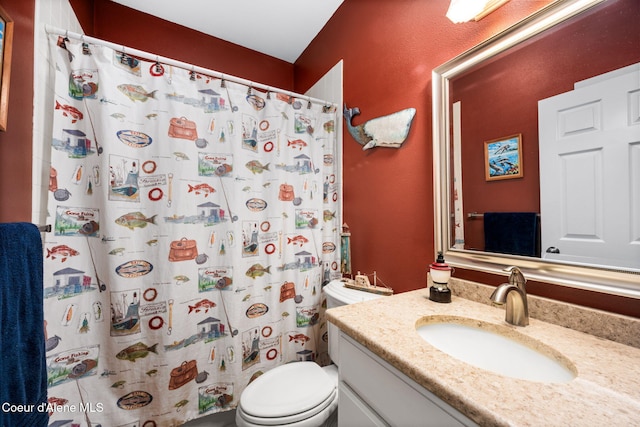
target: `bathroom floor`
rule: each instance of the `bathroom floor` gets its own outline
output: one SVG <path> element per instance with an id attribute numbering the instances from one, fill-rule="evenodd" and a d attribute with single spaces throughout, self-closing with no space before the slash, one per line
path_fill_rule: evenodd
<path id="1" fill-rule="evenodd" d="M 214 414 L 188 422 L 182 425 L 182 427 L 236 427 L 235 419 L 236 411 L 234 410 Z M 337 412 L 324 423 L 323 427 L 337 427 Z"/>
<path id="2" fill-rule="evenodd" d="M 214 414 L 191 421 L 184 424 L 183 423 L 183 427 L 235 427 L 235 414 L 237 413 L 233 410 Z"/>

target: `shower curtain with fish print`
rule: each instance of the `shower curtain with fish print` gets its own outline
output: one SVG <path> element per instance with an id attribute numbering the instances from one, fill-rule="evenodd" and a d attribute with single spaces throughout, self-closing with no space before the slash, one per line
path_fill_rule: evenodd
<path id="1" fill-rule="evenodd" d="M 336 144 L 336 108 L 277 93 L 265 93 L 243 85 L 161 63 L 135 58 L 103 45 L 88 44 L 51 35 L 50 46 L 55 75 L 51 161 L 48 200 L 49 221 L 54 229 L 45 236 L 44 286 L 50 423 L 84 426 L 175 426 L 192 419 L 235 407 L 244 388 L 256 377 L 277 365 L 300 360 L 326 361 L 326 325 L 323 319 L 322 286 L 340 275 Z"/>

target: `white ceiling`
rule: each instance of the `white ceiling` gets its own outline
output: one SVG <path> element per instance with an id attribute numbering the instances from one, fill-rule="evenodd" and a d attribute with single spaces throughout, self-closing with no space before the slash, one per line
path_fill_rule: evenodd
<path id="1" fill-rule="evenodd" d="M 233 43 L 292 63 L 296 60 L 338 8 L 344 0 L 151 0 L 111 0 L 117 3 Z"/>

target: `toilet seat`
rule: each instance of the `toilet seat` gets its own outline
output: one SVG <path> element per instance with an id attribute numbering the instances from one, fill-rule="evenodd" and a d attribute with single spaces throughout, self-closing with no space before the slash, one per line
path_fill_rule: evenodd
<path id="1" fill-rule="evenodd" d="M 338 402 L 337 395 L 337 391 L 334 391 L 330 397 L 329 397 L 317 407 L 313 408 L 308 411 L 282 417 L 274 417 L 268 418 L 254 417 L 246 413 L 240 404 L 236 410 L 236 415 L 240 417 L 245 426 L 281 426 L 285 425 L 290 426 L 303 426 L 321 425 L 333 412 L 337 406 Z"/>
<path id="2" fill-rule="evenodd" d="M 237 409 L 237 418 L 241 418 L 245 425 L 270 426 L 300 423 L 300 425 L 310 423 L 312 420 L 320 424 L 331 415 L 337 406 L 337 382 L 326 371 L 314 362 L 293 362 L 270 370 L 248 385 L 242 394 Z"/>

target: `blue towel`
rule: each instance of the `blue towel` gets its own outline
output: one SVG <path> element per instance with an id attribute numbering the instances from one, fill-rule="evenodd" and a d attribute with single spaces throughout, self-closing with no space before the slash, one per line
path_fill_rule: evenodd
<path id="1" fill-rule="evenodd" d="M 46 411 L 38 411 L 38 405 L 47 403 L 47 377 L 45 351 L 43 301 L 43 257 L 41 237 L 37 227 L 29 223 L 0 224 L 0 404 L 4 405 L 4 410 L 0 410 L 0 427 L 32 427 L 48 426 L 48 415 Z M 35 405 L 32 407 L 10 407 L 5 404 L 18 405 Z"/>
<path id="2" fill-rule="evenodd" d="M 485 251 L 504 254 L 540 257 L 539 230 L 539 221 L 538 214 L 534 212 L 486 212 L 484 218 Z"/>

